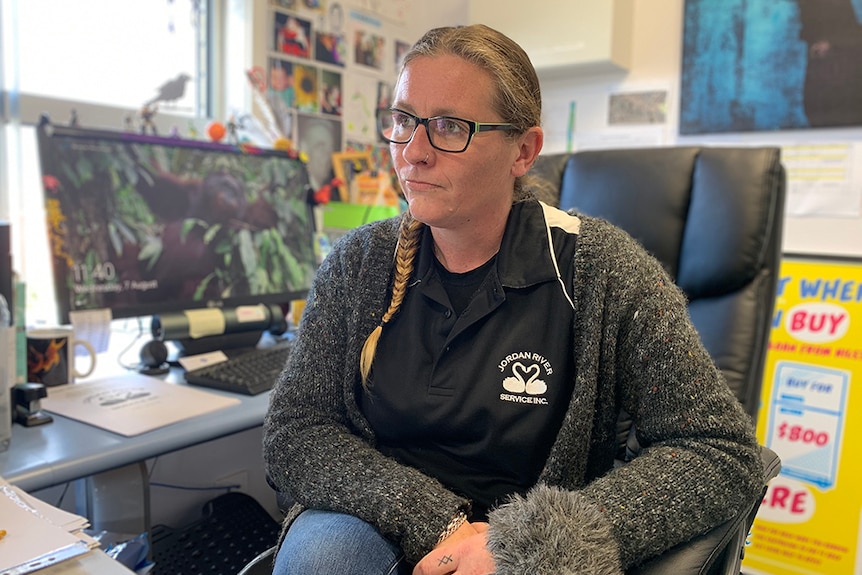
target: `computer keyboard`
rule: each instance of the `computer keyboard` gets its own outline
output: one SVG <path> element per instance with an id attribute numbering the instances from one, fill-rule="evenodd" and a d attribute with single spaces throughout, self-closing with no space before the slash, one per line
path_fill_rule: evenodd
<path id="1" fill-rule="evenodd" d="M 245 395 L 256 395 L 267 391 L 271 389 L 283 368 L 288 357 L 292 346 L 290 342 L 285 341 L 270 347 L 257 349 L 232 357 L 225 361 L 185 372 L 185 379 L 188 384 L 213 388 Z"/>

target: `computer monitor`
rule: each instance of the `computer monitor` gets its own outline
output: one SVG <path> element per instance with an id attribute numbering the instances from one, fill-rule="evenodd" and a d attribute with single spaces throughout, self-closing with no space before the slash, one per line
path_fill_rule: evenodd
<path id="1" fill-rule="evenodd" d="M 178 138 L 58 126 L 45 122 L 37 130 L 54 282 L 60 322 L 68 323 L 71 312 L 109 308 L 114 318 L 165 314 L 201 308 L 234 308 L 254 304 L 277 305 L 305 297 L 317 267 L 309 183 L 305 163 L 285 152 Z"/>

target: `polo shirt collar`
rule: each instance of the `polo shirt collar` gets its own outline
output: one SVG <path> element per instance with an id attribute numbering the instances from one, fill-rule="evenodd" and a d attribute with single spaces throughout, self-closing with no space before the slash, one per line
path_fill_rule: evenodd
<path id="1" fill-rule="evenodd" d="M 508 288 L 522 288 L 557 279 L 555 266 L 551 260 L 552 255 L 546 230 L 546 223 L 542 207 L 536 199 L 513 203 L 509 216 L 500 249 L 497 255 L 497 272 L 501 284 Z M 423 231 L 415 277 L 425 283 L 434 272 L 433 242 L 430 229 L 426 226 Z"/>

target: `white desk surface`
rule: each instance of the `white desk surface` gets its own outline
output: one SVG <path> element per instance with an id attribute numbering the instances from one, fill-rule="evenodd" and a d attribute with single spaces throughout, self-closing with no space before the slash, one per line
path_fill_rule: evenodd
<path id="1" fill-rule="evenodd" d="M 126 437 L 77 421 L 53 414 L 54 422 L 29 428 L 13 423 L 12 439 L 8 450 L 0 454 L 0 474 L 9 482 L 26 491 L 31 492 L 120 467 L 256 427 L 261 425 L 268 406 L 269 393 L 248 396 L 202 388 L 217 393 L 241 399 L 240 404 L 186 420 L 132 437 Z M 173 372 L 166 379 L 183 386 L 181 374 Z"/>

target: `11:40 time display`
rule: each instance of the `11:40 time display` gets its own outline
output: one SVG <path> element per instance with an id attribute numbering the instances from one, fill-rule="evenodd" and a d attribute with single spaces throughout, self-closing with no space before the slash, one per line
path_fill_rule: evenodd
<path id="1" fill-rule="evenodd" d="M 76 284 L 81 284 L 88 283 L 92 281 L 105 282 L 110 282 L 117 279 L 116 269 L 113 263 L 109 262 L 104 262 L 94 265 L 90 270 L 88 265 L 83 263 L 79 263 L 72 266 L 73 277 Z"/>

